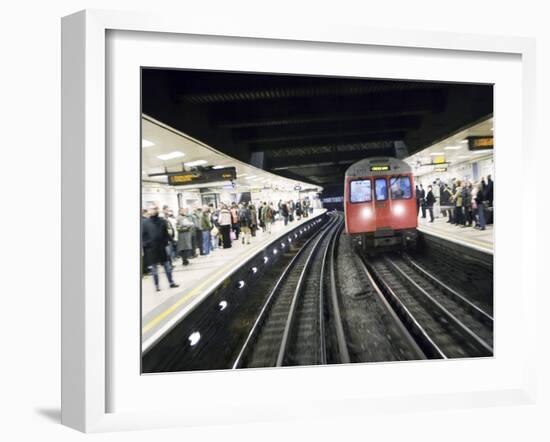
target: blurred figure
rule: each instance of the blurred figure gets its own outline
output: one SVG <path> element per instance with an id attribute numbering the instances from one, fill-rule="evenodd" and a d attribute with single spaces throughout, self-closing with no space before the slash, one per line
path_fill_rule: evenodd
<path id="1" fill-rule="evenodd" d="M 484 202 L 484 198 L 481 183 L 478 183 L 475 189 L 474 197 L 475 207 L 475 212 L 477 216 L 477 223 L 476 228 L 479 228 L 481 231 L 486 229 L 485 211 Z"/>
<path id="2" fill-rule="evenodd" d="M 189 265 L 189 259 L 193 254 L 193 250 L 192 233 L 194 228 L 194 224 L 192 216 L 190 216 L 187 208 L 180 208 L 176 223 L 176 229 L 178 233 L 177 250 L 182 260 L 183 265 Z"/>
<path id="3" fill-rule="evenodd" d="M 158 264 L 164 267 L 170 287 L 173 288 L 180 286 L 172 280 L 172 268 L 166 252 L 166 248 L 170 239 L 168 231 L 167 221 L 159 216 L 158 205 L 151 205 L 148 210 L 149 218 L 143 222 L 142 229 L 142 244 L 144 251 L 144 257 L 147 265 L 152 273 L 156 291 L 160 291 L 158 271 Z"/>
<path id="4" fill-rule="evenodd" d="M 250 205 L 249 203 L 249 207 L 251 218 L 251 227 L 250 225 L 251 231 L 251 236 L 254 237 L 256 236 L 256 232 L 258 227 L 258 214 L 256 210 L 255 205 L 251 203 Z"/>
<path id="5" fill-rule="evenodd" d="M 472 208 L 472 186 L 470 182 L 466 182 L 462 190 L 462 200 L 464 215 L 464 222 L 463 227 L 467 227 L 472 226 L 473 219 Z"/>
<path id="6" fill-rule="evenodd" d="M 451 200 L 455 205 L 454 209 L 454 213 L 453 220 L 452 224 L 463 224 L 463 219 L 462 196 L 462 188 L 460 180 L 456 180 L 455 185 L 455 191 L 453 195 Z"/>
<path id="7" fill-rule="evenodd" d="M 443 190 L 441 199 L 443 205 L 443 201 L 444 201 L 445 207 L 448 217 L 448 219 L 447 223 L 452 223 L 453 221 L 453 213 L 454 209 L 452 201 L 452 192 L 448 184 L 444 184 L 444 190 Z"/>
<path id="8" fill-rule="evenodd" d="M 282 202 L 280 211 L 284 221 L 284 223 L 285 227 L 288 223 L 289 215 L 289 211 L 288 206 L 286 202 Z"/>
<path id="9" fill-rule="evenodd" d="M 223 248 L 225 249 L 231 247 L 231 242 L 230 233 L 232 221 L 230 212 L 226 204 L 222 204 L 222 207 L 220 211 L 219 218 L 218 223 L 219 221 L 219 228 L 221 233 L 222 239 Z"/>
<path id="10" fill-rule="evenodd" d="M 430 223 L 433 223 L 434 219 L 434 216 L 433 207 L 436 201 L 435 197 L 433 193 L 432 186 L 428 184 L 428 191 L 426 197 L 426 209 L 428 210 L 430 217 Z"/>
<path id="11" fill-rule="evenodd" d="M 231 227 L 232 229 L 235 233 L 235 239 L 239 239 L 240 228 L 238 216 L 238 208 L 236 203 L 232 203 L 230 211 L 231 215 Z"/>
<path id="12" fill-rule="evenodd" d="M 240 228 L 242 239 L 242 244 L 250 244 L 251 230 L 251 214 L 246 202 L 241 205 L 238 212 L 239 218 Z"/>
<path id="13" fill-rule="evenodd" d="M 415 185 L 415 195 L 416 199 L 417 217 L 418 217 L 420 212 L 421 200 L 421 193 L 418 185 Z"/>
<path id="14" fill-rule="evenodd" d="M 298 200 L 296 203 L 295 207 L 297 220 L 300 220 L 302 215 L 302 206 L 300 201 Z"/>
<path id="15" fill-rule="evenodd" d="M 199 248 L 199 254 L 204 257 L 204 253 L 203 232 L 201 227 L 202 211 L 202 207 L 196 207 L 193 212 L 193 218 L 195 225 L 195 246 Z M 195 251 L 196 253 L 196 248 Z"/>
<path id="16" fill-rule="evenodd" d="M 274 212 L 273 207 L 271 202 L 268 206 L 264 201 L 264 205 L 262 209 L 262 220 L 265 226 L 265 229 L 268 234 L 271 234 L 271 224 L 273 223 L 274 217 Z"/>
<path id="17" fill-rule="evenodd" d="M 199 224 L 202 236 L 202 245 L 203 253 L 206 257 L 210 255 L 211 238 L 212 222 L 211 224 L 210 210 L 208 206 L 204 206 L 200 218 Z"/>
<path id="18" fill-rule="evenodd" d="M 425 197 L 426 199 L 426 193 L 424 189 L 422 184 L 419 185 L 420 201 L 420 205 L 422 213 L 421 219 L 422 218 L 426 219 L 426 202 Z"/>

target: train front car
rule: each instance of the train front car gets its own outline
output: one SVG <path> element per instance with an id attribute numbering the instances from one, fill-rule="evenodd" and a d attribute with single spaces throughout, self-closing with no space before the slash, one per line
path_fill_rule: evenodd
<path id="1" fill-rule="evenodd" d="M 418 216 L 417 212 L 414 180 L 411 167 L 405 162 L 391 157 L 376 157 L 362 160 L 349 167 L 346 171 L 344 196 L 345 224 L 346 232 L 352 235 L 365 251 L 370 252 L 390 249 L 398 249 L 416 246 Z"/>

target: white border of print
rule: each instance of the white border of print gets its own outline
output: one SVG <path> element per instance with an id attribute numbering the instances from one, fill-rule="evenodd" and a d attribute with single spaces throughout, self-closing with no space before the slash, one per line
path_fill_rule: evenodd
<path id="1" fill-rule="evenodd" d="M 531 229 L 535 229 L 536 188 L 520 194 L 519 185 L 509 189 L 502 204 L 496 187 L 499 226 L 496 230 L 496 356 L 490 359 L 400 364 L 362 364 L 333 367 L 230 371 L 148 376 L 139 376 L 139 340 L 132 323 L 120 326 L 126 312 L 135 323 L 140 318 L 134 314 L 139 291 L 126 290 L 135 298 L 123 308 L 117 307 L 119 292 L 113 289 L 124 277 L 112 282 L 111 266 L 120 264 L 121 250 L 112 244 L 124 245 L 113 203 L 118 195 L 129 195 L 135 187 L 133 176 L 140 171 L 118 165 L 139 146 L 139 112 L 121 120 L 117 113 L 127 106 L 133 110 L 139 89 L 117 95 L 115 110 L 106 105 L 112 81 L 118 85 L 116 76 L 139 65 L 284 72 L 322 73 L 301 63 L 305 55 L 312 64 L 326 50 L 333 56 L 364 51 L 370 56 L 385 58 L 391 65 L 394 54 L 408 61 L 375 76 L 495 82 L 495 130 L 498 145 L 496 178 L 505 184 L 507 177 L 517 176 L 519 163 L 525 179 L 536 158 L 533 138 L 535 105 L 535 47 L 533 39 L 425 32 L 380 30 L 311 23 L 306 27 L 270 26 L 255 21 L 215 23 L 199 17 L 182 25 L 179 17 L 100 11 L 83 11 L 64 18 L 62 24 L 62 221 L 62 423 L 85 432 L 298 418 L 358 415 L 374 412 L 533 403 L 535 390 L 535 337 L 536 274 L 528 256 L 536 256 L 535 242 L 525 241 L 528 215 Z M 269 47 L 273 56 L 293 53 L 294 70 L 272 66 L 266 57 L 235 58 L 235 52 L 255 49 Z M 361 68 L 347 64 L 344 56 L 337 65 L 326 60 L 324 74 L 361 76 Z M 116 65 L 106 85 L 106 36 L 109 29 L 117 35 L 109 63 Z M 230 56 L 199 62 L 197 52 L 222 47 Z M 187 44 L 189 59 L 182 64 L 169 48 Z M 521 277 L 510 280 L 510 264 L 521 262 Z M 130 49 L 137 38 L 140 43 L 140 55 Z M 107 135 L 105 121 L 117 122 Z M 466 72 L 459 67 L 462 62 L 471 66 Z M 516 242 L 505 240 L 517 231 Z M 508 67 L 500 72 L 494 72 L 497 65 Z M 125 342 L 128 352 L 121 351 L 120 342 Z M 148 31 L 156 33 L 136 34 L 128 31 Z M 512 208 L 505 205 L 506 200 L 516 202 Z M 145 49 L 155 47 L 157 56 Z M 134 82 L 131 70 L 128 88 Z M 485 69 L 471 69 L 476 63 Z"/>

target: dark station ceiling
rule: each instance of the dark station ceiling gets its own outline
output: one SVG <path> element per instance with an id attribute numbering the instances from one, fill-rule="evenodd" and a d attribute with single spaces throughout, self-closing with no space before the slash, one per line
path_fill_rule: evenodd
<path id="1" fill-rule="evenodd" d="M 395 146 L 404 144 L 410 155 L 433 143 L 492 115 L 493 109 L 493 85 L 432 82 L 383 80 L 331 77 L 179 70 L 143 69 L 142 71 L 142 112 L 221 151 L 241 160 L 274 173 L 324 186 L 341 185 L 346 167 L 356 161 L 374 155 L 396 155 Z"/>

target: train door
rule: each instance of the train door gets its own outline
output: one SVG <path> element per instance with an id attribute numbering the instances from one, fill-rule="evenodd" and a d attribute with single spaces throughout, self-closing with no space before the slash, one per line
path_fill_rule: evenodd
<path id="1" fill-rule="evenodd" d="M 375 199 L 376 226 L 376 230 L 383 229 L 392 229 L 392 219 L 391 204 L 389 200 L 387 180 L 386 177 L 378 177 L 374 179 Z"/>

